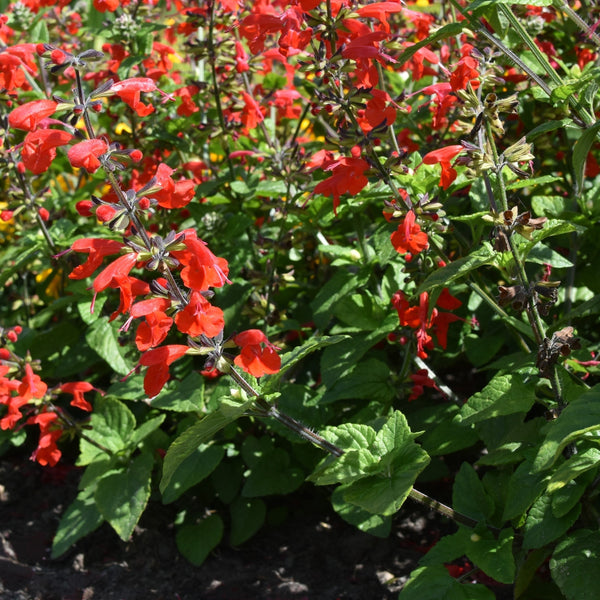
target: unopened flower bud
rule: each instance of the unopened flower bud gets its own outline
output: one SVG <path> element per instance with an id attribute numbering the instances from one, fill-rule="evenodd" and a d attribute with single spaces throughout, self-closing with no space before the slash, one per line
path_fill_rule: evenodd
<path id="1" fill-rule="evenodd" d="M 50 54 L 50 58 L 52 62 L 58 65 L 60 65 L 64 63 L 66 59 L 66 55 L 65 54 L 62 50 L 58 49 L 54 49 Z"/>
<path id="2" fill-rule="evenodd" d="M 91 200 L 84 200 L 76 203 L 76 209 L 79 214 L 84 217 L 88 217 L 92 216 L 91 208 L 95 205 Z"/>

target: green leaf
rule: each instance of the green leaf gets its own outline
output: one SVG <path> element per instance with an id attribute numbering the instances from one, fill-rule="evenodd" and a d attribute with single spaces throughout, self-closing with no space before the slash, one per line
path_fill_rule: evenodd
<path id="1" fill-rule="evenodd" d="M 518 466 L 512 475 L 509 481 L 503 516 L 501 520 L 506 521 L 516 518 L 520 519 L 529 508 L 543 492 L 545 488 L 545 476 L 540 473 L 532 473 L 532 458 L 528 458 Z"/>
<path id="2" fill-rule="evenodd" d="M 452 496 L 453 498 L 453 508 L 457 511 L 477 521 L 484 520 L 490 518 L 494 511 L 494 501 L 487 493 L 474 468 L 469 464 L 464 462 L 461 467 L 455 478 Z"/>
<path id="3" fill-rule="evenodd" d="M 197 449 L 181 462 L 172 474 L 166 485 L 162 485 L 165 481 L 164 477 L 160 486 L 163 503 L 167 504 L 176 500 L 187 490 L 209 476 L 221 461 L 225 453 L 224 448 L 220 446 L 201 444 Z"/>
<path id="4" fill-rule="evenodd" d="M 218 514 L 213 514 L 203 519 L 199 524 L 186 524 L 181 526 L 178 530 L 176 536 L 176 543 L 179 550 L 184 557 L 191 563 L 196 566 L 200 566 L 204 561 L 212 550 L 218 545 L 222 538 L 224 527 L 222 520 Z"/>
<path id="5" fill-rule="evenodd" d="M 482 584 L 462 584 L 450 575 L 447 569 L 441 565 L 421 567 L 412 572 L 410 578 L 399 595 L 399 600 L 495 600 L 494 593 Z"/>
<path id="6" fill-rule="evenodd" d="M 154 461 L 150 453 L 143 453 L 130 462 L 126 469 L 111 473 L 102 478 L 98 483 L 95 495 L 96 504 L 102 515 L 111 525 L 123 541 L 128 541 L 146 506 L 150 495 L 150 486 L 152 470 Z"/>
<path id="7" fill-rule="evenodd" d="M 85 336 L 88 344 L 115 372 L 121 375 L 126 375 L 131 371 L 133 367 L 123 356 L 124 351 L 118 340 L 118 331 L 116 322 L 110 323 L 107 317 L 102 317 L 95 322 L 86 332 Z"/>
<path id="8" fill-rule="evenodd" d="M 451 23 L 440 28 L 434 33 L 425 39 L 410 46 L 397 57 L 397 64 L 402 65 L 408 61 L 422 48 L 441 40 L 449 38 L 460 34 L 463 28 L 461 23 Z"/>
<path id="9" fill-rule="evenodd" d="M 19 272 L 31 261 L 36 257 L 39 256 L 41 251 L 44 246 L 43 242 L 37 242 L 31 247 L 27 248 L 22 246 L 16 245 L 8 253 L 3 253 L 2 260 L 2 269 L 0 272 L 0 286 L 2 286 L 15 274 Z M 13 260 L 13 254 L 15 258 Z"/>
<path id="10" fill-rule="evenodd" d="M 563 256 L 549 247 L 541 244 L 538 244 L 529 251 L 525 257 L 526 262 L 530 262 L 538 264 L 549 264 L 555 268 L 569 268 L 573 267 L 573 263 Z"/>
<path id="11" fill-rule="evenodd" d="M 355 335 L 342 341 L 334 346 L 326 348 L 321 359 L 321 372 L 324 385 L 331 388 L 354 368 L 367 351 L 398 326 L 398 315 L 394 313 L 389 315 L 378 329 L 367 333 Z"/>
<path id="12" fill-rule="evenodd" d="M 334 308 L 334 316 L 342 322 L 354 328 L 370 331 L 378 328 L 388 312 L 373 296 L 366 292 L 358 294 L 352 294 L 344 297 L 337 302 Z"/>
<path id="13" fill-rule="evenodd" d="M 85 436 L 111 452 L 116 453 L 126 448 L 136 424 L 134 416 L 125 404 L 111 397 L 97 398 L 90 420 L 90 429 L 85 431 Z M 81 466 L 89 464 L 99 458 L 106 458 L 108 454 L 82 436 L 80 440 L 80 454 L 76 465 Z"/>
<path id="14" fill-rule="evenodd" d="M 94 303 L 89 297 L 77 303 L 77 307 L 80 317 L 87 325 L 91 325 L 98 320 L 98 315 L 101 311 L 108 297 L 105 294 L 96 298 Z M 91 312 L 92 303 L 94 306 L 94 313 Z"/>
<path id="15" fill-rule="evenodd" d="M 583 529 L 575 532 L 559 543 L 556 547 L 549 564 L 552 576 L 554 580 L 567 600 L 596 600 L 600 595 L 600 579 L 598 575 L 600 571 L 600 539 L 597 531 Z"/>
<path id="16" fill-rule="evenodd" d="M 280 448 L 275 448 L 260 457 L 251 468 L 240 494 L 245 497 L 255 497 L 278 494 L 288 494 L 297 489 L 303 483 L 304 473 L 300 468 L 290 467 L 290 458 L 288 453 Z"/>
<path id="17" fill-rule="evenodd" d="M 493 263 L 496 253 L 488 242 L 485 242 L 483 246 L 469 255 L 454 261 L 440 269 L 436 269 L 433 273 L 429 275 L 416 291 L 417 295 L 425 291 L 432 292 L 448 286 L 453 282 L 467 275 L 472 271 L 484 265 Z"/>
<path id="18" fill-rule="evenodd" d="M 243 402 L 230 404 L 226 406 L 224 402 L 215 412 L 211 413 L 189 428 L 174 441 L 169 448 L 165 457 L 163 467 L 163 474 L 160 486 L 161 491 L 167 489 L 172 478 L 182 462 L 186 460 L 191 454 L 195 453 L 201 444 L 209 442 L 215 434 L 242 415 L 252 404 L 254 400 L 250 399 Z"/>
<path id="19" fill-rule="evenodd" d="M 536 399 L 534 386 L 528 381 L 524 381 L 523 377 L 517 374 L 512 375 L 496 375 L 482 391 L 473 395 L 461 409 L 462 424 L 468 424 L 475 423 L 502 415 L 509 415 L 515 413 L 526 413 L 533 405 Z"/>
<path id="20" fill-rule="evenodd" d="M 474 11 L 480 8 L 485 7 L 490 5 L 509 4 L 518 4 L 522 5 L 527 4 L 534 6 L 548 6 L 552 5 L 554 0 L 515 0 L 476 0 L 469 5 L 468 4 L 467 10 Z"/>
<path id="21" fill-rule="evenodd" d="M 536 501 L 531 508 L 523 528 L 523 548 L 528 550 L 542 547 L 559 538 L 575 523 L 581 512 L 581 505 L 577 505 L 567 514 L 559 518 L 555 517 L 552 511 L 552 497 L 549 495 L 542 495 Z"/>
<path id="22" fill-rule="evenodd" d="M 395 460 L 384 469 L 374 475 L 365 477 L 347 485 L 342 486 L 344 500 L 370 512 L 385 516 L 394 514 L 399 510 L 408 496 L 417 477 L 425 468 L 428 464 L 430 459 L 426 452 L 414 442 L 408 442 L 398 449 L 394 450 Z"/>
<path id="23" fill-rule="evenodd" d="M 568 199 L 561 196 L 534 196 L 531 201 L 532 208 L 537 215 L 549 218 L 559 218 L 563 217 L 565 212 L 569 207 Z"/>
<path id="24" fill-rule="evenodd" d="M 270 198 L 276 198 L 280 199 L 286 196 L 287 190 L 286 183 L 281 180 L 264 180 L 259 182 L 255 192 L 255 196 L 258 196 Z"/>
<path id="25" fill-rule="evenodd" d="M 551 477 L 547 487 L 547 493 L 551 494 L 582 474 L 600 465 L 600 450 L 594 448 L 590 448 L 574 455 L 563 462 Z"/>
<path id="26" fill-rule="evenodd" d="M 574 481 L 570 481 L 567 485 L 561 488 L 551 495 L 552 505 L 552 513 L 555 517 L 560 518 L 568 514 L 580 500 L 587 487 L 585 484 Z"/>
<path id="27" fill-rule="evenodd" d="M 265 521 L 266 511 L 266 506 L 263 500 L 252 498 L 244 498 L 238 497 L 230 505 L 231 522 L 230 543 L 233 547 L 241 544 L 249 539 L 261 528 Z"/>
<path id="28" fill-rule="evenodd" d="M 467 428 L 462 425 L 459 414 L 459 409 L 456 405 L 448 403 L 425 408 L 417 413 L 417 422 L 415 422 L 415 416 L 411 416 L 411 424 L 414 429 L 425 432 L 420 440 L 422 446 L 430 456 L 439 456 L 452 453 L 471 446 L 479 441 L 478 435 L 474 428 Z"/>
<path id="29" fill-rule="evenodd" d="M 58 527 L 52 546 L 52 553 L 51 557 L 54 559 L 59 557 L 63 554 L 75 543 L 80 539 L 92 532 L 102 524 L 104 520 L 97 507 L 93 495 L 93 489 L 88 488 L 81 491 L 73 502 L 62 515 Z"/>
<path id="30" fill-rule="evenodd" d="M 283 377 L 291 368 L 295 366 L 308 355 L 320 349 L 340 342 L 349 339 L 349 336 L 343 335 L 335 335 L 331 336 L 315 337 L 308 340 L 301 345 L 286 353 L 281 358 L 282 361 L 280 370 L 277 374 L 267 377 L 262 384 L 262 392 L 266 394 L 275 392 L 279 385 Z"/>
<path id="31" fill-rule="evenodd" d="M 593 125 L 586 129 L 574 145 L 573 150 L 573 165 L 577 187 L 580 194 L 583 188 L 583 182 L 585 166 L 588 154 L 593 144 L 597 139 L 597 135 L 600 130 L 600 120 Z"/>
<path id="32" fill-rule="evenodd" d="M 392 517 L 373 514 L 354 505 L 345 502 L 343 498 L 343 488 L 338 486 L 334 491 L 331 497 L 332 506 L 336 512 L 347 522 L 358 528 L 359 530 L 374 536 L 384 538 L 388 537 L 391 530 Z"/>
<path id="33" fill-rule="evenodd" d="M 252 194 L 252 190 L 248 186 L 246 182 L 242 181 L 232 181 L 230 184 L 231 189 L 237 194 L 244 196 L 248 196 L 248 195 Z"/>
<path id="34" fill-rule="evenodd" d="M 466 550 L 466 554 L 469 559 L 487 575 L 491 577 L 498 582 L 508 584 L 513 583 L 516 570 L 512 547 L 514 539 L 514 533 L 512 529 L 508 528 L 501 531 L 497 539 L 488 531 L 481 534 L 473 533 L 470 537 Z"/>
<path id="35" fill-rule="evenodd" d="M 344 399 L 367 399 L 375 401 L 387 402 L 393 398 L 395 393 L 389 382 L 390 376 L 390 368 L 386 363 L 373 358 L 361 362 L 355 365 L 335 384 L 327 390 L 318 403 L 325 404 Z"/>
<path id="36" fill-rule="evenodd" d="M 196 372 L 193 372 L 188 375 L 180 382 L 175 382 L 174 385 L 162 390 L 151 402 L 152 407 L 179 412 L 199 412 L 202 408 L 205 383 L 204 378 Z"/>
<path id="37" fill-rule="evenodd" d="M 506 189 L 511 191 L 516 189 L 529 188 L 544 184 L 552 183 L 561 179 L 561 177 L 553 175 L 545 175 L 539 177 L 527 179 L 518 180 L 507 185 Z"/>
<path id="38" fill-rule="evenodd" d="M 42 43 L 49 43 L 50 39 L 45 19 L 43 18 L 38 20 L 32 28 L 28 30 L 28 41 L 35 44 Z"/>
<path id="39" fill-rule="evenodd" d="M 341 487 L 343 500 L 369 512 L 386 516 L 394 513 L 399 509 L 410 492 L 417 475 L 429 464 L 429 456 L 414 440 L 415 435 L 411 432 L 405 417 L 399 411 L 395 411 L 376 433 L 371 426 L 352 424 L 345 424 L 335 428 L 325 429 L 323 436 L 346 451 L 340 458 L 328 457 L 322 461 L 308 479 L 321 486 L 339 482 L 345 484 Z"/>
<path id="40" fill-rule="evenodd" d="M 132 447 L 137 447 L 140 442 L 141 442 L 148 436 L 157 429 L 158 429 L 167 416 L 163 414 L 153 418 L 146 421 L 138 428 L 132 433 L 130 441 Z"/>
<path id="41" fill-rule="evenodd" d="M 326 439 L 344 450 L 344 454 L 336 459 L 329 457 L 325 458 L 310 476 L 308 480 L 320 485 L 327 485 L 340 482 L 348 482 L 364 476 L 365 470 L 377 460 L 370 451 L 371 447 L 375 440 L 377 435 L 374 429 L 368 425 L 347 423 L 334 428 L 326 428 L 320 432 Z"/>
<path id="42" fill-rule="evenodd" d="M 321 289 L 311 303 L 314 321 L 319 328 L 325 328 L 333 315 L 335 305 L 349 294 L 355 291 L 357 287 L 363 284 L 366 278 L 365 272 L 361 277 L 356 274 L 343 270 L 338 270 L 335 274 Z"/>
<path id="43" fill-rule="evenodd" d="M 596 385 L 582 394 L 576 399 L 566 406 L 558 418 L 548 424 L 548 432 L 544 441 L 538 451 L 534 465 L 534 470 L 541 471 L 550 468 L 561 454 L 565 447 L 581 438 L 587 433 L 600 430 L 600 385 Z"/>
<path id="44" fill-rule="evenodd" d="M 546 121 L 533 129 L 526 136 L 526 141 L 530 143 L 539 136 L 547 133 L 573 124 L 573 119 L 567 118 L 560 120 L 554 120 Z"/>

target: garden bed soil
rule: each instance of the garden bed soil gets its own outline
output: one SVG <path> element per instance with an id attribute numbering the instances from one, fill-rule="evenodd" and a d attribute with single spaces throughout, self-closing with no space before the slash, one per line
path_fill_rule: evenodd
<path id="1" fill-rule="evenodd" d="M 422 555 L 444 534 L 454 530 L 454 526 L 409 500 L 395 518 L 391 536 L 383 539 L 361 532 L 345 522 L 332 510 L 325 497 L 320 498 L 314 487 L 307 487 L 306 491 L 278 499 L 288 512 L 287 518 L 279 525 L 266 525 L 249 541 L 237 548 L 221 544 L 200 567 L 193 566 L 179 554 L 175 542 L 172 508 L 151 501 L 130 541 L 123 543 L 106 523 L 81 541 L 59 559 L 50 559 L 51 542 L 60 517 L 77 493 L 78 470 L 64 466 L 47 469 L 21 458 L 4 459 L 0 463 L 0 600 L 308 600 L 394 600 Z"/>

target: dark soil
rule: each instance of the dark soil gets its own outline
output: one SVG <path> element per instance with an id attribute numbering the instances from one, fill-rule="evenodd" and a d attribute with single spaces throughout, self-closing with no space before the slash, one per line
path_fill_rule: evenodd
<path id="1" fill-rule="evenodd" d="M 3 459 L 0 465 L 0 600 L 282 600 L 286 599 L 361 600 L 394 599 L 423 554 L 441 535 L 454 530 L 453 526 L 409 501 L 398 514 L 390 538 L 382 539 L 361 532 L 344 522 L 325 501 L 316 509 L 312 493 L 309 499 L 300 494 L 280 499 L 289 511 L 287 519 L 279 526 L 267 525 L 241 547 L 235 549 L 222 543 L 200 567 L 191 566 L 177 551 L 169 508 L 157 502 L 151 502 L 131 540 L 124 544 L 107 524 L 82 540 L 60 559 L 50 560 L 51 541 L 61 514 L 75 497 L 79 472 L 75 469 L 58 466 L 53 469 L 45 469 L 26 460 Z"/>

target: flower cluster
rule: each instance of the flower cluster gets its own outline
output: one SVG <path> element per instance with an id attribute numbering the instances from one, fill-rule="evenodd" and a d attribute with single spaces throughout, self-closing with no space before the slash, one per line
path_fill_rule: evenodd
<path id="1" fill-rule="evenodd" d="M 0 404 L 6 407 L 6 412 L 0 420 L 0 430 L 15 430 L 26 425 L 39 425 L 39 441 L 30 458 L 43 465 L 55 466 L 62 455 L 57 443 L 62 436 L 66 427 L 70 426 L 73 422 L 64 409 L 59 406 L 56 399 L 62 394 L 72 395 L 70 405 L 86 412 L 92 412 L 92 405 L 85 399 L 84 393 L 97 389 L 86 381 L 67 382 L 50 389 L 36 372 L 36 364 L 30 360 L 20 358 L 8 346 L 17 340 L 22 328 L 17 326 L 9 329 L 2 330 L 0 336 L 2 343 L 0 347 Z"/>
<path id="2" fill-rule="evenodd" d="M 406 294 L 400 290 L 395 293 L 392 298 L 392 304 L 398 313 L 400 325 L 414 329 L 418 356 L 423 359 L 429 357 L 426 351 L 434 348 L 432 333 L 435 336 L 440 347 L 445 349 L 447 345 L 447 336 L 449 323 L 462 319 L 449 311 L 454 310 L 462 305 L 461 301 L 451 295 L 447 288 L 444 288 L 437 299 L 436 306 L 430 309 L 429 292 L 422 292 L 419 296 L 419 301 L 418 305 L 411 306 Z M 445 310 L 440 311 L 437 307 Z"/>

